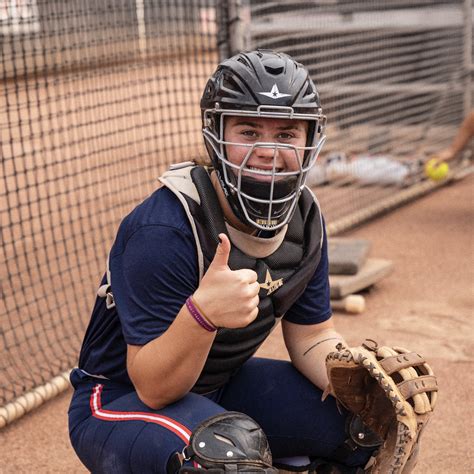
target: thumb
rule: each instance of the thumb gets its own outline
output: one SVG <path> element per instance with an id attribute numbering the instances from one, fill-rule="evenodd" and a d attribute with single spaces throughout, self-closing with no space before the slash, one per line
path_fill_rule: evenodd
<path id="1" fill-rule="evenodd" d="M 227 267 L 231 248 L 231 245 L 229 239 L 225 233 L 219 234 L 220 242 L 217 247 L 215 255 L 213 261 L 211 262 L 211 266 L 223 266 Z"/>

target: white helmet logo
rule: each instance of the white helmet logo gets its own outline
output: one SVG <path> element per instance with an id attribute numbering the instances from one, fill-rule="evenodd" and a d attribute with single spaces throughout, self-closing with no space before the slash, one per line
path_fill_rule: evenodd
<path id="1" fill-rule="evenodd" d="M 280 93 L 276 84 L 274 84 L 270 92 L 261 92 L 258 94 L 263 95 L 269 97 L 273 99 L 277 99 L 283 97 L 287 97 L 291 95 L 291 94 Z"/>

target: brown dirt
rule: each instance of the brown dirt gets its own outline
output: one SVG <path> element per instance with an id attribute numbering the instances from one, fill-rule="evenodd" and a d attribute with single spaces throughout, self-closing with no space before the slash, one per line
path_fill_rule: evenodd
<path id="1" fill-rule="evenodd" d="M 472 316 L 474 304 L 474 222 L 473 191 L 474 177 L 470 176 L 462 181 L 443 188 L 398 210 L 350 232 L 344 235 L 369 239 L 372 244 L 371 256 L 391 259 L 394 263 L 394 272 L 366 293 L 367 310 L 359 316 L 335 313 L 336 324 L 350 344 L 357 344 L 367 336 L 386 344 L 404 346 L 418 351 L 430 361 L 439 379 L 440 393 L 436 412 L 423 437 L 422 448 L 416 472 L 420 474 L 453 473 L 457 474 L 474 472 L 474 458 L 470 444 L 470 436 L 474 428 L 472 411 L 466 407 L 473 389 L 474 349 Z M 74 454 L 68 440 L 66 415 L 70 395 L 69 391 L 0 431 L 0 473 L 39 473 L 79 473 L 86 472 Z M 259 355 L 283 358 L 287 357 L 280 335 L 280 330 L 276 330 L 262 348 Z"/>

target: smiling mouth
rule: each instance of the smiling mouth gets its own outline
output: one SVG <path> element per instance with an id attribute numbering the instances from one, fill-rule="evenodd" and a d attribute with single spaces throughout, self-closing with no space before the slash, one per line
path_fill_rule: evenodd
<path id="1" fill-rule="evenodd" d="M 276 182 L 284 178 L 276 174 L 285 171 L 285 169 L 281 167 L 276 167 L 274 170 L 275 176 L 273 173 L 273 168 L 267 169 L 257 167 L 253 166 L 246 166 L 242 171 L 242 175 L 261 182 L 270 182 L 274 179 Z"/>
<path id="2" fill-rule="evenodd" d="M 261 171 L 266 172 L 270 174 L 273 170 L 273 168 L 269 169 L 260 168 L 253 166 L 247 166 L 246 169 L 247 170 Z M 277 173 L 284 171 L 284 168 L 278 167 L 276 167 L 274 171 Z M 266 175 L 262 175 L 260 176 L 264 176 Z"/>

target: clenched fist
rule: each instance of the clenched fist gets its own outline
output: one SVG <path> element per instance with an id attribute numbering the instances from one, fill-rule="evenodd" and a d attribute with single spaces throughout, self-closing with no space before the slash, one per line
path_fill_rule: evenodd
<path id="1" fill-rule="evenodd" d="M 194 294 L 193 298 L 208 320 L 217 327 L 236 328 L 244 327 L 251 323 L 257 316 L 259 299 L 258 295 L 260 288 L 255 271 L 249 269 L 231 270 L 228 265 L 231 245 L 227 236 L 223 233 L 219 235 L 221 242 L 218 246 L 214 257 L 198 288 Z"/>

